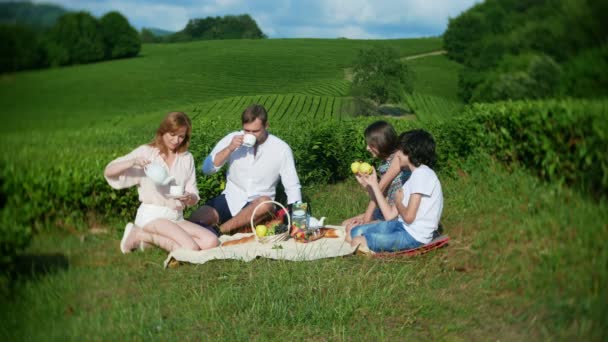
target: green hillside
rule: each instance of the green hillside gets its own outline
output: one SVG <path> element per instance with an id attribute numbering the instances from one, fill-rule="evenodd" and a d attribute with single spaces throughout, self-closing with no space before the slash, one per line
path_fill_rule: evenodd
<path id="1" fill-rule="evenodd" d="M 190 104 L 236 96 L 272 94 L 306 94 L 320 96 L 344 96 L 349 86 L 344 79 L 344 68 L 348 66 L 359 49 L 381 44 L 389 44 L 398 49 L 402 57 L 441 49 L 440 38 L 427 38 L 380 41 L 354 40 L 303 39 L 207 41 L 167 45 L 161 44 L 144 45 L 140 58 L 5 75 L 0 78 L 0 103 L 4 125 L 0 130 L 7 131 L 37 128 L 68 127 L 73 128 L 97 124 L 113 117 L 127 117 L 146 112 L 165 112 L 169 110 L 187 110 Z"/>
<path id="2" fill-rule="evenodd" d="M 152 139 L 160 118 L 169 110 L 184 110 L 194 119 L 190 149 L 198 166 L 220 137 L 241 126 L 237 115 L 251 102 L 263 103 L 270 111 L 270 130 L 291 145 L 303 191 L 313 209 L 331 225 L 366 210 L 368 196 L 355 180 L 349 167 L 353 160 L 373 161 L 362 133 L 377 117 L 351 117 L 347 69 L 359 49 L 384 43 L 397 47 L 402 57 L 441 50 L 441 40 L 432 38 L 382 41 L 312 39 L 207 41 L 168 45 L 145 45 L 139 58 L 0 76 L 1 125 L 0 130 L 0 297 L 0 335 L 6 340 L 69 340 L 92 336 L 104 340 L 275 340 L 279 339 L 308 340 L 445 340 L 606 340 L 608 309 L 608 250 L 602 246 L 608 237 L 608 210 L 605 198 L 608 181 L 605 147 L 608 143 L 608 101 L 561 100 L 504 102 L 466 106 L 456 99 L 457 64 L 437 55 L 407 61 L 416 75 L 415 90 L 402 105 L 416 111 L 416 119 L 382 116 L 400 132 L 422 127 L 432 133 L 438 145 L 437 171 L 444 191 L 445 205 L 441 220 L 450 241 L 449 247 L 412 258 L 367 259 L 359 256 L 304 262 L 290 262 L 261 259 L 249 262 L 215 260 L 203 265 L 183 265 L 166 271 L 161 265 L 167 254 L 157 248 L 122 256 L 117 245 L 126 222 L 132 220 L 139 202 L 136 188 L 116 191 L 103 178 L 103 168 L 111 160 Z M 206 176 L 197 171 L 197 184 L 202 200 L 218 195 L 223 188 L 224 173 Z"/>
<path id="3" fill-rule="evenodd" d="M 457 95 L 458 87 L 458 74 L 463 67 L 459 64 L 451 60 L 444 55 L 436 55 L 413 59 L 405 62 L 415 71 L 414 89 L 417 92 L 440 97 L 457 102 L 461 102 Z"/>
<path id="4" fill-rule="evenodd" d="M 55 23 L 60 16 L 68 12 L 67 10 L 60 6 L 52 4 L 46 3 L 37 4 L 24 1 L 12 1 L 4 2 L 0 2 L 0 23 L 5 24 L 15 24 L 31 26 L 37 29 L 48 28 L 55 24 Z"/>

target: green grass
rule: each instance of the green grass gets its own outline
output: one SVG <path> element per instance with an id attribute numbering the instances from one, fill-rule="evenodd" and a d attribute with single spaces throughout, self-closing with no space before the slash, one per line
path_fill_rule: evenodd
<path id="1" fill-rule="evenodd" d="M 417 119 L 425 122 L 447 120 L 459 114 L 465 106 L 461 103 L 437 96 L 424 94 L 419 92 L 414 92 L 411 94 L 406 94 L 404 103 L 406 107 L 413 111 Z"/>
<path id="2" fill-rule="evenodd" d="M 459 103 L 463 102 L 458 96 L 458 76 L 459 72 L 462 67 L 461 65 L 449 59 L 444 55 L 436 55 L 406 61 L 407 65 L 411 67 L 415 74 L 414 89 L 417 93 L 439 97 Z"/>
<path id="3" fill-rule="evenodd" d="M 88 232 L 55 232 L 37 236 L 28 253 L 63 255 L 70 267 L 14 281 L 12 290 L 3 287 L 0 335 L 5 340 L 73 339 L 85 337 L 104 340 L 132 338 L 242 340 L 291 339 L 386 340 L 392 339 L 523 340 L 589 338 L 598 340 L 605 336 L 607 268 L 608 254 L 603 246 L 608 234 L 606 205 L 591 202 L 566 189 L 542 183 L 518 168 L 510 170 L 489 161 L 470 160 L 456 178 L 442 177 L 446 205 L 442 220 L 453 242 L 446 248 L 417 258 L 377 260 L 357 256 L 308 262 L 285 262 L 260 259 L 247 263 L 236 261 L 216 261 L 201 265 L 183 265 L 174 269 L 161 269 L 165 254 L 155 250 L 123 256 L 118 251 L 119 228 L 109 227 L 110 234 L 95 235 Z M 328 222 L 335 223 L 364 209 L 365 197 L 353 180 L 343 183 L 306 190 L 317 213 L 328 217 Z"/>
<path id="4" fill-rule="evenodd" d="M 135 58 L 62 68 L 32 71 L 0 76 L 0 102 L 3 124 L 0 130 L 4 132 L 38 129 L 45 130 L 65 127 L 74 128 L 99 124 L 113 118 L 128 118 L 141 113 L 184 109 L 191 104 L 232 97 L 272 94 L 305 94 L 321 96 L 341 96 L 349 88 L 344 78 L 344 68 L 349 66 L 359 49 L 388 43 L 397 49 L 404 56 L 441 49 L 441 39 L 436 38 L 374 41 L 366 40 L 292 39 L 203 41 L 177 44 L 156 44 L 144 45 L 140 56 Z"/>

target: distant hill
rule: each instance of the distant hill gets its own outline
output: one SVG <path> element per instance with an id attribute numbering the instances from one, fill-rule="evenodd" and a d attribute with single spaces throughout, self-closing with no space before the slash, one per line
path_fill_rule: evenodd
<path id="1" fill-rule="evenodd" d="M 162 37 L 170 35 L 175 33 L 174 31 L 162 30 L 164 29 L 150 27 L 148 28 L 142 28 L 148 30 L 153 34 L 158 37 Z"/>
<path id="2" fill-rule="evenodd" d="M 51 4 L 34 4 L 30 2 L 0 2 L 0 23 L 5 24 L 17 24 L 29 26 L 37 28 L 44 28 L 51 27 L 57 20 L 60 16 L 68 12 L 67 10 L 62 7 Z"/>

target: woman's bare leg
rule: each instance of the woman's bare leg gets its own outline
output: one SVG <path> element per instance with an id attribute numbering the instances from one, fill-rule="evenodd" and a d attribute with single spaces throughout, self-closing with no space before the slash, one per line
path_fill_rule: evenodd
<path id="1" fill-rule="evenodd" d="M 164 244 L 167 240 L 159 240 L 158 237 L 163 237 L 174 241 L 179 247 L 194 250 L 199 250 L 200 248 L 196 241 L 183 229 L 177 224 L 166 219 L 156 219 L 147 224 L 143 227 L 143 231 L 153 235 L 157 235 L 156 240 Z M 144 240 L 145 242 L 149 242 L 149 240 Z M 165 249 L 162 245 L 161 248 Z"/>
<path id="2" fill-rule="evenodd" d="M 161 235 L 157 234 L 152 234 L 147 232 L 142 229 L 139 229 L 138 236 L 138 240 L 148 245 L 152 245 L 157 246 L 162 249 L 168 252 L 172 252 L 172 251 L 181 247 L 177 242 L 171 239 Z"/>
<path id="3" fill-rule="evenodd" d="M 182 220 L 175 223 L 178 225 L 186 232 L 190 235 L 190 236 L 198 245 L 201 251 L 203 250 L 219 246 L 219 241 L 215 234 L 205 228 L 203 228 L 198 225 L 188 221 Z"/>

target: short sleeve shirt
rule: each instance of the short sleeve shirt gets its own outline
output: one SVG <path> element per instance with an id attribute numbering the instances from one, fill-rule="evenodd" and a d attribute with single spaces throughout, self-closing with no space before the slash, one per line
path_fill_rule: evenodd
<path id="1" fill-rule="evenodd" d="M 409 179 L 403 186 L 404 195 L 403 200 L 403 205 L 407 206 L 411 194 L 421 194 L 422 196 L 415 220 L 410 224 L 405 223 L 400 215 L 399 218 L 407 232 L 418 241 L 422 243 L 427 243 L 432 240 L 433 232 L 437 229 L 442 211 L 443 207 L 443 197 L 441 184 L 435 172 L 426 165 L 422 165 L 413 171 Z"/>

